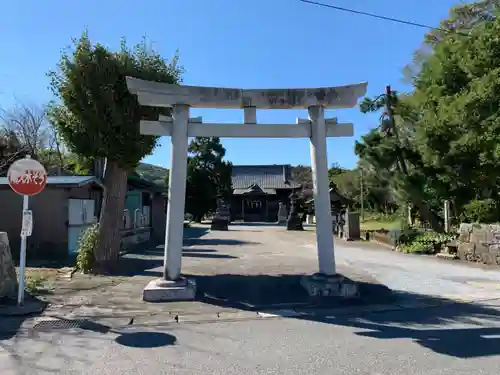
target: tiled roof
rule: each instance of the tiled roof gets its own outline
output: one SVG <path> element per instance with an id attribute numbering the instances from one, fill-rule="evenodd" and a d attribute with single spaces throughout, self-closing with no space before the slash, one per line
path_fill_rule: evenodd
<path id="1" fill-rule="evenodd" d="M 47 185 L 71 185 L 82 186 L 93 182 L 97 182 L 97 179 L 93 176 L 47 176 Z M 8 185 L 8 181 L 7 177 L 0 177 L 0 185 Z"/>
<path id="2" fill-rule="evenodd" d="M 103 185 L 99 181 L 95 176 L 75 176 L 47 176 L 47 185 L 53 185 L 76 186 L 84 186 L 91 183 L 95 183 L 99 185 Z M 128 184 L 136 188 L 143 188 L 155 190 L 159 190 L 159 188 L 153 183 L 142 178 L 133 176 L 129 176 L 128 180 Z M 0 185 L 8 185 L 8 181 L 7 177 L 0 177 Z"/>
<path id="3" fill-rule="evenodd" d="M 233 189 L 246 189 L 255 184 L 259 186 L 262 190 L 271 189 L 287 189 L 300 187 L 300 185 L 291 179 L 291 165 L 257 165 L 253 166 L 232 166 L 232 179 Z"/>

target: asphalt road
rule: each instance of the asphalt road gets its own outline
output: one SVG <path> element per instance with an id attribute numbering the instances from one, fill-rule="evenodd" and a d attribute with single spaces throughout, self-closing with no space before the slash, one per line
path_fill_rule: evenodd
<path id="1" fill-rule="evenodd" d="M 500 374 L 500 272 L 492 269 L 420 256 L 412 256 L 351 244 L 336 243 L 336 257 L 339 267 L 351 267 L 368 273 L 397 292 L 407 295 L 405 304 L 356 310 L 309 311 L 299 316 L 284 318 L 285 311 L 272 311 L 279 316 L 243 314 L 237 321 L 226 320 L 216 321 L 202 319 L 176 323 L 160 316 L 148 322 L 139 321 L 128 327 L 113 330 L 97 325 L 80 328 L 24 331 L 13 337 L 0 337 L 0 375 L 35 374 L 239 374 L 411 374 Z M 242 268 L 254 273 L 261 269 L 268 274 L 279 265 L 289 273 L 298 267 L 313 268 L 316 263 L 313 233 L 287 233 L 272 227 L 237 227 L 234 231 L 207 235 L 206 240 L 193 244 L 184 265 L 190 272 L 204 273 L 202 267 L 210 267 L 212 273 L 235 272 Z M 194 257 L 195 253 L 208 254 L 206 246 L 217 251 L 210 257 Z M 414 303 L 431 296 L 434 303 Z"/>
<path id="2" fill-rule="evenodd" d="M 116 332 L 101 333 L 90 330 L 62 330 L 35 334 L 31 337 L 21 335 L 0 344 L 0 375 L 25 374 L 88 374 L 97 375 L 138 374 L 363 374 L 401 375 L 406 374 L 500 374 L 500 311 L 491 307 L 467 307 L 450 305 L 433 309 L 413 309 L 404 311 L 367 314 L 355 317 L 331 317 L 318 321 L 307 319 L 279 319 L 243 320 L 238 322 L 173 324 L 131 328 Z"/>

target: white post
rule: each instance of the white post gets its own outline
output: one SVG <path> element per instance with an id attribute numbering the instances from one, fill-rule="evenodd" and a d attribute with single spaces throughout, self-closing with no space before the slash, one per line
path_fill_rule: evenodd
<path id="1" fill-rule="evenodd" d="M 449 219 L 450 209 L 449 200 L 445 200 L 444 203 L 444 211 L 445 231 L 447 234 L 450 230 L 450 217 Z"/>
<path id="2" fill-rule="evenodd" d="M 25 233 L 21 233 L 21 238 L 20 261 L 19 274 L 18 293 L 18 297 L 17 301 L 19 306 L 22 306 L 24 302 L 25 277 L 26 252 L 27 242 L 27 236 Z M 24 212 L 29 209 L 29 195 L 23 195 L 23 221 L 24 219 Z"/>
<path id="3" fill-rule="evenodd" d="M 326 140 L 326 128 L 324 114 L 324 108 L 321 106 L 313 106 L 308 108 L 309 116 L 311 123 L 311 131 L 310 146 L 314 192 L 314 200 L 316 220 L 316 229 L 317 247 L 319 267 L 319 273 L 329 276 L 332 276 L 336 274 L 334 251 L 334 245 L 332 229 L 331 206 L 329 191 L 328 172 Z"/>
<path id="4" fill-rule="evenodd" d="M 171 139 L 171 166 L 169 174 L 168 203 L 166 222 L 165 248 L 164 257 L 164 279 L 175 281 L 179 279 L 181 274 L 184 216 L 187 169 L 188 137 L 189 105 L 175 105 L 173 108 L 173 123 Z"/>

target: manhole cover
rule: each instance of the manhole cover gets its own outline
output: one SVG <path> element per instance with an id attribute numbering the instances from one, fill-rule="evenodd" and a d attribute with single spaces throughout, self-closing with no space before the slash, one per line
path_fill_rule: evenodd
<path id="1" fill-rule="evenodd" d="M 53 320 L 48 320 L 42 321 L 34 325 L 33 328 L 37 330 L 54 330 L 63 329 L 82 328 L 86 328 L 84 327 L 90 323 L 84 319 L 76 319 L 72 320 L 66 319 L 55 319 Z"/>

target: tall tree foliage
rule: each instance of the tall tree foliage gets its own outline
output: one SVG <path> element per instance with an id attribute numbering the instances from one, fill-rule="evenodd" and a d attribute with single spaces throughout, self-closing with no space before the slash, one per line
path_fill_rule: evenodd
<path id="1" fill-rule="evenodd" d="M 118 259 L 121 239 L 120 234 L 128 174 L 134 170 L 142 158 L 152 152 L 156 145 L 157 137 L 140 135 L 138 125 L 141 119 L 157 119 L 159 114 L 169 115 L 164 108 L 141 107 L 138 103 L 137 98 L 128 91 L 125 78 L 130 76 L 142 79 L 168 83 L 179 83 L 181 71 L 178 67 L 176 58 L 169 63 L 147 45 L 146 40 L 130 49 L 123 40 L 119 51 L 114 52 L 99 44 L 92 44 L 85 32 L 79 39 L 75 40 L 73 48 L 61 56 L 57 69 L 49 73 L 53 92 L 60 100 L 60 104 L 53 104 L 50 111 L 50 120 L 56 127 L 71 151 L 88 158 L 106 158 L 107 162 L 104 179 L 105 191 L 100 219 L 98 242 L 95 256 L 97 269 L 106 270 L 113 267 Z"/>
<path id="2" fill-rule="evenodd" d="M 9 168 L 11 164 L 27 155 L 29 152 L 27 147 L 23 145 L 17 137 L 14 131 L 3 128 L 0 128 L 0 176 L 6 176 Z"/>
<path id="3" fill-rule="evenodd" d="M 421 111 L 417 129 L 417 145 L 425 164 L 439 172 L 436 183 L 447 189 L 449 195 L 458 209 L 473 199 L 484 199 L 498 196 L 500 177 L 500 46 L 500 20 L 496 19 L 479 24 L 470 31 L 470 37 L 451 35 L 441 40 L 434 48 L 434 53 L 424 64 L 421 72 L 415 81 L 415 99 Z"/>
<path id="4" fill-rule="evenodd" d="M 500 95 L 500 21 L 497 16 L 499 1 L 481 1 L 462 7 L 453 9 L 450 18 L 442 22 L 441 27 L 461 33 L 433 32 L 434 39 L 427 37 L 427 45 L 433 49 L 422 61 L 417 74 L 413 77 L 414 91 L 409 95 L 397 98 L 394 102 L 398 134 L 388 134 L 384 125 L 370 132 L 356 148 L 361 158 L 379 170 L 390 174 L 391 183 L 402 198 L 410 201 L 420 208 L 418 200 L 425 202 L 434 214 L 439 213 L 443 200 L 450 200 L 456 218 L 460 215 L 464 207 L 472 200 L 498 199 L 500 191 Z M 369 99 L 361 109 L 365 111 L 377 110 L 385 105 Z M 403 173 L 401 161 L 406 161 L 407 172 Z M 384 101 L 386 97 L 382 96 L 377 101 Z M 420 215 L 427 219 L 425 212 Z"/>
<path id="5" fill-rule="evenodd" d="M 450 9 L 450 13 L 449 17 L 441 21 L 440 25 L 426 34 L 424 41 L 420 47 L 415 52 L 411 63 L 406 66 L 403 71 L 406 80 L 411 82 L 417 77 L 421 70 L 422 66 L 433 53 L 433 47 L 449 35 L 467 35 L 475 26 L 493 21 L 497 17 L 497 13 L 500 8 L 500 0 L 482 0 L 466 4 L 459 4 Z"/>
<path id="6" fill-rule="evenodd" d="M 64 149 L 57 131 L 47 120 L 46 111 L 46 107 L 25 103 L 19 101 L 7 109 L 0 109 L 0 129 L 3 146 L 11 149 L 16 148 L 22 151 L 22 157 L 29 155 L 43 164 L 50 175 L 55 171 L 62 169 Z M 5 161 L 4 169 L 9 167 L 11 163 L 18 158 L 14 157 Z"/>
<path id="7" fill-rule="evenodd" d="M 204 215 L 215 210 L 217 205 L 217 199 L 221 198 L 227 201 L 232 192 L 231 174 L 232 168 L 232 164 L 223 160 L 226 152 L 218 137 L 197 137 L 191 141 L 188 149 L 190 154 L 188 165 L 186 195 L 186 212 L 192 214 L 195 221 L 201 221 Z"/>
<path id="8" fill-rule="evenodd" d="M 381 95 L 374 99 L 366 98 L 360 106 L 362 113 L 378 111 L 382 110 L 380 125 L 362 138 L 360 142 L 356 142 L 355 150 L 357 155 L 376 171 L 383 171 L 395 192 L 401 205 L 409 202 L 417 208 L 422 219 L 426 221 L 436 230 L 442 230 L 442 222 L 434 206 L 435 200 L 434 192 L 428 188 L 427 176 L 433 172 L 423 165 L 421 156 L 416 148 L 415 141 L 415 128 L 413 124 L 418 118 L 417 111 L 409 97 L 400 98 L 398 94 L 391 91 L 390 95 L 386 94 Z"/>

